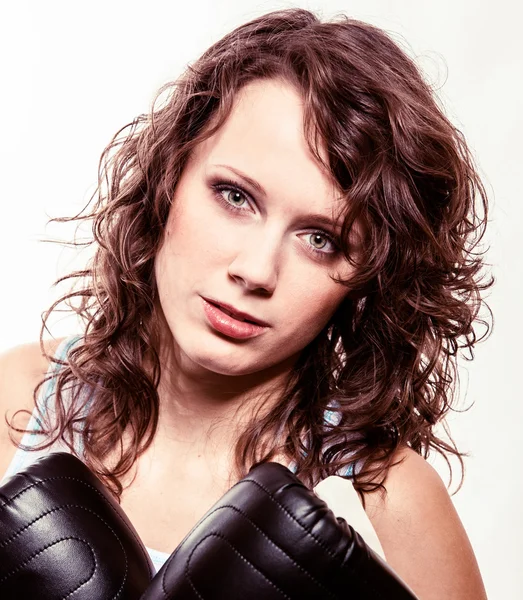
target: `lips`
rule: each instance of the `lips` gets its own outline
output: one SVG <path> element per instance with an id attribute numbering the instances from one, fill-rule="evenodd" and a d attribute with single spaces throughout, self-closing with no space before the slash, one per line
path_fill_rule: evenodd
<path id="1" fill-rule="evenodd" d="M 249 322 L 257 324 L 254 320 L 250 319 L 242 318 L 237 311 L 231 311 L 227 309 L 222 305 L 215 305 L 219 308 L 224 312 L 229 315 L 242 322 Z"/>
<path id="2" fill-rule="evenodd" d="M 203 297 L 206 301 L 216 306 L 221 310 L 227 314 L 240 321 L 244 321 L 252 323 L 261 326 L 269 327 L 269 324 L 247 313 L 238 310 L 232 306 L 226 303 L 220 302 L 216 300 L 209 298 Z"/>

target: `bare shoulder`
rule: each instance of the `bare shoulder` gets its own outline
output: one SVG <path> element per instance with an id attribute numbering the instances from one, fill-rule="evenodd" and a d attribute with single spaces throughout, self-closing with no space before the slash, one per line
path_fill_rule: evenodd
<path id="1" fill-rule="evenodd" d="M 0 354 L 0 478 L 3 474 L 16 450 L 9 437 L 9 429 L 6 422 L 6 417 L 10 419 L 18 410 L 25 410 L 30 411 L 16 419 L 16 425 L 23 428 L 27 425 L 29 414 L 34 407 L 33 393 L 36 386 L 44 377 L 50 363 L 41 350 L 39 342 L 19 345 Z M 45 351 L 50 355 L 54 354 L 62 339 L 44 341 Z"/>
<path id="2" fill-rule="evenodd" d="M 433 467 L 422 457 L 408 447 L 404 447 L 394 456 L 401 461 L 390 469 L 384 482 L 388 494 L 384 495 L 378 491 L 366 496 L 366 512 L 378 536 L 389 564 L 422 600 L 434 600 L 444 598 L 448 600 L 484 600 L 486 596 L 478 566 L 469 540 L 442 479 Z"/>
<path id="3" fill-rule="evenodd" d="M 39 341 L 17 346 L 0 354 L 0 410 L 26 408 L 33 405 L 32 401 L 33 391 L 38 382 L 43 378 L 47 371 L 49 364 L 47 357 L 42 352 Z M 44 348 L 47 354 L 54 354 L 62 339 L 44 341 Z"/>

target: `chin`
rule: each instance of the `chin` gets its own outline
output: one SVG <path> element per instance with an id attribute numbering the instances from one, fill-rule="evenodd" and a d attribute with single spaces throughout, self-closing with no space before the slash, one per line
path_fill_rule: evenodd
<path id="1" fill-rule="evenodd" d="M 251 374 L 260 371 L 260 359 L 252 356 L 248 358 L 247 354 L 252 354 L 240 345 L 230 348 L 225 348 L 224 344 L 228 344 L 227 340 L 219 340 L 199 339 L 193 335 L 190 343 L 184 344 L 182 339 L 179 343 L 181 367 L 194 374 L 202 374 L 208 372 L 226 376 L 238 376 Z"/>

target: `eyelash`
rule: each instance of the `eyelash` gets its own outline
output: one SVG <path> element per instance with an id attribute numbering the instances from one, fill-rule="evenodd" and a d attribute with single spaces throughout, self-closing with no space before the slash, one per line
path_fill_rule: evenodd
<path id="1" fill-rule="evenodd" d="M 245 200 L 254 201 L 251 195 L 244 190 L 237 184 L 233 181 L 226 178 L 222 178 L 218 182 L 211 184 L 215 198 L 228 210 L 234 213 L 245 210 L 243 208 L 237 207 L 225 200 L 221 193 L 225 190 L 234 191 L 244 196 Z M 329 243 L 331 243 L 335 250 L 331 252 L 325 252 L 315 248 L 313 246 L 309 246 L 311 252 L 322 258 L 331 257 L 339 253 L 339 247 L 334 237 L 330 234 L 322 230 L 312 231 L 310 235 L 316 234 L 325 237 Z"/>

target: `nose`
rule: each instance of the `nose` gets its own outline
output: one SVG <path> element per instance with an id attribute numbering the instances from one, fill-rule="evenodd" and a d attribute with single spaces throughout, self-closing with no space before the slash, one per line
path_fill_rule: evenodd
<path id="1" fill-rule="evenodd" d="M 281 235 L 276 231 L 269 233 L 261 228 L 256 232 L 252 230 L 241 241 L 241 246 L 229 266 L 228 273 L 234 280 L 250 291 L 261 291 L 267 294 L 272 294 L 275 289 L 279 272 L 282 249 Z"/>

